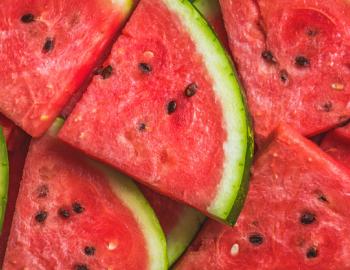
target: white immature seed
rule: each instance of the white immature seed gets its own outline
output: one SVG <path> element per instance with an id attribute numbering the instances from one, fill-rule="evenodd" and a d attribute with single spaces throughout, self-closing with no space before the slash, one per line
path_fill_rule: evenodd
<path id="1" fill-rule="evenodd" d="M 340 90 L 338 91 L 343 90 L 344 90 L 344 84 L 340 83 L 332 83 L 331 86 L 331 88 L 335 90 Z"/>
<path id="2" fill-rule="evenodd" d="M 234 256 L 238 255 L 239 251 L 239 246 L 236 242 L 236 244 L 232 245 L 230 252 L 231 255 Z"/>
<path id="3" fill-rule="evenodd" d="M 118 245 L 118 244 L 114 242 L 111 242 L 107 243 L 107 249 L 111 251 L 116 249 Z"/>

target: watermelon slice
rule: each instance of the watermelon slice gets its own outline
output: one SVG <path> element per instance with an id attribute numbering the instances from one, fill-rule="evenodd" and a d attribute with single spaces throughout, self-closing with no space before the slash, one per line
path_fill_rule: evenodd
<path id="1" fill-rule="evenodd" d="M 166 246 L 163 233 L 152 209 L 135 185 L 125 177 L 88 160 L 51 136 L 47 135 L 38 140 L 34 140 L 31 145 L 26 162 L 24 174 L 16 207 L 16 211 L 4 261 L 4 269 L 101 269 L 152 269 L 156 270 L 167 269 Z M 57 127 L 50 131 L 54 133 Z"/>
<path id="2" fill-rule="evenodd" d="M 219 2 L 218 0 L 192 0 L 193 5 L 198 9 L 212 27 L 221 42 L 225 47 L 227 49 L 229 48 L 226 30 L 225 29 Z"/>
<path id="3" fill-rule="evenodd" d="M 35 2 L 28 0 L 2 0 L 2 15 L 0 19 L 0 47 L 2 64 L 0 68 L 0 111 L 33 136 L 39 136 L 48 128 L 72 95 L 87 78 L 99 59 L 110 45 L 118 29 L 130 12 L 132 5 L 132 0 L 94 0 L 90 1 L 64 0 L 58 2 L 53 0 Z"/>
<path id="4" fill-rule="evenodd" d="M 350 124 L 348 124 L 348 125 L 344 127 L 338 128 L 328 133 L 322 141 L 321 146 L 322 149 L 330 155 L 332 156 L 340 162 L 349 167 L 350 167 Z"/>
<path id="5" fill-rule="evenodd" d="M 297 129 L 305 135 L 310 136 L 323 132 L 350 118 L 350 31 L 350 5 L 348 0 L 293 0 L 220 0 L 227 32 L 232 53 L 246 90 L 249 107 L 253 117 L 257 143 L 260 144 L 279 123 L 288 123 Z"/>
<path id="6" fill-rule="evenodd" d="M 0 234 L 2 233 L 2 229 L 5 216 L 5 212 L 7 203 L 8 191 L 9 167 L 8 158 L 8 154 L 6 145 L 6 141 L 1 127 L 0 128 Z"/>
<path id="7" fill-rule="evenodd" d="M 224 226 L 213 221 L 208 222 L 203 230 L 175 269 L 180 270 L 229 270 L 233 269 L 246 270 L 256 269 L 265 270 L 301 269 L 306 270 L 350 270 L 350 264 L 349 256 L 350 250 L 350 214 L 348 210 L 350 203 L 350 171 L 340 165 L 315 145 L 288 127 L 280 127 L 269 144 L 258 156 L 253 167 L 251 183 L 247 201 L 235 227 L 231 228 Z"/>
<path id="8" fill-rule="evenodd" d="M 58 137 L 96 158 L 108 163 L 161 193 L 188 204 L 217 219 L 232 223 L 240 211 L 247 186 L 247 176 L 251 156 L 252 140 L 243 100 L 231 65 L 224 50 L 203 18 L 189 2 L 168 0 L 141 0 L 119 39 L 113 48 L 111 55 L 104 65 L 109 71 L 107 79 L 102 75 L 95 78 L 73 111 Z"/>
<path id="9" fill-rule="evenodd" d="M 202 214 L 194 209 L 174 201 L 153 191 L 150 189 L 140 185 L 142 192 L 154 210 L 158 218 L 164 232 L 166 236 L 169 267 L 178 259 L 189 245 L 201 226 L 205 218 Z"/>

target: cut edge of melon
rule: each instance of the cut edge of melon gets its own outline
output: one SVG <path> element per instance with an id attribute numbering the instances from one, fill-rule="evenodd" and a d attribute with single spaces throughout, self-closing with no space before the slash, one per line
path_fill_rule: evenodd
<path id="1" fill-rule="evenodd" d="M 169 267 L 174 264 L 179 257 L 183 254 L 199 230 L 205 220 L 205 216 L 196 210 L 190 207 L 184 207 L 183 211 L 179 220 L 179 222 L 171 232 L 167 236 L 167 243 L 168 247 L 167 251 L 168 255 Z"/>
<path id="2" fill-rule="evenodd" d="M 170 11 L 175 13 L 195 44 L 198 52 L 202 57 L 207 70 L 213 82 L 213 86 L 216 96 L 221 103 L 225 128 L 227 135 L 227 139 L 224 145 L 224 155 L 225 159 L 223 169 L 222 177 L 217 189 L 216 196 L 207 208 L 208 214 L 215 218 L 231 224 L 235 221 L 231 212 L 236 212 L 236 200 L 237 196 L 246 197 L 238 192 L 246 190 L 241 188 L 246 185 L 244 182 L 248 181 L 246 171 L 250 164 L 252 143 L 250 136 L 250 125 L 244 100 L 240 85 L 236 78 L 236 74 L 226 52 L 225 51 L 214 33 L 205 20 L 189 1 L 185 0 L 173 1 L 175 0 L 162 0 Z M 241 208 L 240 204 L 237 208 Z"/>
<path id="3" fill-rule="evenodd" d="M 126 176 L 106 166 L 86 157 L 86 162 L 104 174 L 108 180 L 113 192 L 132 213 L 139 226 L 142 231 L 146 241 L 149 261 L 150 264 L 148 268 L 150 270 L 164 270 L 168 269 L 167 246 L 165 236 L 158 219 L 154 211 L 142 193 L 134 182 Z M 65 121 L 61 118 L 57 118 L 47 133 L 51 136 L 56 136 L 63 125 Z"/>
<path id="4" fill-rule="evenodd" d="M 6 209 L 8 196 L 9 176 L 9 165 L 8 154 L 6 145 L 6 141 L 1 126 L 0 128 L 0 236 L 1 234 L 3 225 L 5 217 L 5 213 Z"/>

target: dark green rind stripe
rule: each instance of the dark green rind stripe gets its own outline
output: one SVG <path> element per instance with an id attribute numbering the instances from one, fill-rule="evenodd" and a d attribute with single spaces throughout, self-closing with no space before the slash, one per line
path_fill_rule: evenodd
<path id="1" fill-rule="evenodd" d="M 8 155 L 5 138 L 1 128 L 0 129 L 0 233 L 1 233 L 4 221 L 8 195 L 9 177 L 9 166 Z"/>

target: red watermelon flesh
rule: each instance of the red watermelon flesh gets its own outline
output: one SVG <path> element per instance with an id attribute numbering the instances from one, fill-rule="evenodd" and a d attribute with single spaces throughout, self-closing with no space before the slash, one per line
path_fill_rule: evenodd
<path id="1" fill-rule="evenodd" d="M 246 90 L 249 107 L 253 117 L 257 141 L 259 145 L 279 123 L 288 123 L 296 128 L 305 135 L 311 136 L 326 130 L 350 118 L 350 5 L 349 1 L 341 0 L 330 1 L 324 0 L 297 0 L 293 1 L 281 0 L 220 0 L 229 39 L 230 47 L 239 72 Z"/>
<path id="2" fill-rule="evenodd" d="M 146 240 L 142 231 L 139 218 L 134 215 L 124 201 L 117 197 L 115 189 L 124 189 L 120 186 L 111 188 L 111 185 L 103 172 L 90 165 L 84 157 L 69 148 L 50 136 L 46 136 L 32 142 L 26 162 L 14 219 L 8 244 L 3 268 L 4 270 L 21 269 L 132 269 L 151 269 L 147 248 L 149 244 Z M 157 261 L 164 260 L 158 255 Z M 135 194 L 135 190 L 130 189 L 131 194 Z M 153 241 L 157 241 L 153 235 Z"/>
<path id="3" fill-rule="evenodd" d="M 96 76 L 59 133 L 60 138 L 88 154 L 113 166 L 159 192 L 177 200 L 182 201 L 206 213 L 218 192 L 218 187 L 223 176 L 223 165 L 227 157 L 223 145 L 229 138 L 225 123 L 221 101 L 213 90 L 213 82 L 203 61 L 203 55 L 197 53 L 195 44 L 177 15 L 170 11 L 166 5 L 172 5 L 170 1 L 145 0 L 140 2 L 113 48 L 110 56 L 103 66 L 111 69 L 111 75 L 107 80 L 100 76 Z M 189 9 L 192 17 L 199 16 L 189 3 L 183 2 L 173 4 Z M 185 91 L 192 87 L 196 93 L 187 97 Z M 217 215 L 217 218 L 226 219 L 229 209 L 225 217 Z M 238 130 L 233 130 L 239 134 L 244 134 Z M 203 24 L 206 32 L 208 26 Z M 247 164 L 240 163 L 241 168 Z M 238 147 L 234 152 L 231 156 L 236 154 Z M 231 119 L 237 117 L 230 115 Z M 215 42 L 215 37 L 210 33 Z"/>
<path id="4" fill-rule="evenodd" d="M 349 167 L 350 165 L 350 124 L 348 124 L 348 125 L 344 127 L 338 128 L 328 133 L 322 141 L 321 146 L 322 149 L 330 155 L 332 156 L 340 162 Z"/>
<path id="5" fill-rule="evenodd" d="M 103 0 L 81 1 L 74 0 L 66 1 L 47 0 L 43 1 L 15 0 L 3 0 L 1 3 L 2 9 L 0 21 L 0 28 L 2 32 L 0 39 L 0 49 L 3 63 L 0 68 L 0 111 L 33 136 L 39 136 L 49 127 L 71 96 L 87 78 L 101 56 L 110 44 L 118 29 L 128 14 L 132 4 L 131 0 L 121 1 Z"/>
<path id="6" fill-rule="evenodd" d="M 289 269 L 312 270 L 350 270 L 350 240 L 348 236 L 350 232 L 350 214 L 348 210 L 350 203 L 350 171 L 340 165 L 315 145 L 290 128 L 286 126 L 278 129 L 267 147 L 257 156 L 252 171 L 251 184 L 246 203 L 236 225 L 232 228 L 210 221 L 206 225 L 175 269 L 180 270 L 227 270 L 231 269 L 248 270 L 285 270 Z"/>

